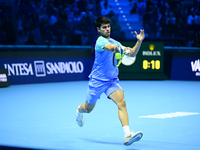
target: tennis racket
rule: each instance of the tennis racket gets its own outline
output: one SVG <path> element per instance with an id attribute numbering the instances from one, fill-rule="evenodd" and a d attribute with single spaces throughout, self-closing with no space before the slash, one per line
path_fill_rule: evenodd
<path id="1" fill-rule="evenodd" d="M 114 51 L 113 54 L 113 66 L 115 67 L 119 67 L 122 61 L 122 59 L 126 53 L 125 51 L 120 48 L 120 50 L 118 51 Z"/>
<path id="2" fill-rule="evenodd" d="M 122 59 L 122 64 L 126 66 L 130 66 L 131 65 L 135 62 L 136 58 L 136 57 L 137 56 L 133 57 L 126 55 L 124 55 Z"/>
<path id="3" fill-rule="evenodd" d="M 113 66 L 115 67 L 119 67 L 121 63 L 126 66 L 130 66 L 131 65 L 135 62 L 136 58 L 137 57 L 133 57 L 126 55 L 131 51 L 129 50 L 126 51 L 120 47 L 120 50 L 119 51 L 115 51 L 113 54 Z"/>

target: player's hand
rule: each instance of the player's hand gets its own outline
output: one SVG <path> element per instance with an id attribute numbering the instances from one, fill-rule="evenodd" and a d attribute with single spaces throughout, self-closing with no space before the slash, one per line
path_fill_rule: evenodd
<path id="1" fill-rule="evenodd" d="M 130 47 L 123 47 L 126 55 L 130 53 L 131 49 Z"/>
<path id="2" fill-rule="evenodd" d="M 130 53 L 131 49 L 130 47 L 126 47 L 122 46 L 122 48 L 124 52 L 123 53 L 125 52 L 126 55 Z"/>
<path id="3" fill-rule="evenodd" d="M 145 39 L 144 29 L 142 30 L 140 30 L 140 33 L 139 36 L 135 30 L 136 37 L 139 41 L 143 41 L 144 37 Z"/>

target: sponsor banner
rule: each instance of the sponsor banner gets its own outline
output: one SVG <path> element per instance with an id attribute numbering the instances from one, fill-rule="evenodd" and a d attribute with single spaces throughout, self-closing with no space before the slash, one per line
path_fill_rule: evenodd
<path id="1" fill-rule="evenodd" d="M 174 80 L 189 80 L 200 81 L 200 52 L 175 52 L 173 58 L 171 74 L 171 79 Z"/>
<path id="2" fill-rule="evenodd" d="M 23 57 L 17 58 L 9 57 L 11 58 L 6 57 L 8 58 L 1 58 L 0 61 L 0 68 L 8 69 L 7 70 L 8 75 L 10 83 L 11 84 L 18 84 L 39 83 L 52 82 L 71 81 L 84 80 L 88 80 L 88 76 L 91 70 L 92 66 L 92 58 L 90 57 L 58 57 L 39 57 L 41 58 L 35 57 Z"/>
<path id="3" fill-rule="evenodd" d="M 5 69 L 0 69 L 0 87 L 2 87 L 9 86 L 9 82 L 7 74 L 7 70 Z"/>

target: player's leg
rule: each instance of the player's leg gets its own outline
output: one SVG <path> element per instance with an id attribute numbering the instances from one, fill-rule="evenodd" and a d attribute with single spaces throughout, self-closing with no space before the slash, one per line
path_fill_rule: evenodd
<path id="1" fill-rule="evenodd" d="M 118 82 L 120 81 L 118 80 L 120 79 L 116 78 L 110 81 L 110 85 L 106 91 L 105 90 L 105 94 L 106 94 L 108 98 L 112 99 L 116 104 L 118 107 L 118 115 L 120 120 L 123 127 L 125 126 L 129 126 L 129 124 L 128 115 L 126 107 L 126 103 L 124 99 L 124 93 L 121 87 Z"/>
<path id="2" fill-rule="evenodd" d="M 124 98 L 124 93 L 118 82 L 118 80 L 114 80 L 111 85 L 108 89 L 106 93 L 108 96 L 110 98 L 115 102 L 118 107 L 118 115 L 122 125 L 124 132 L 124 145 L 128 146 L 134 142 L 139 141 L 142 137 L 143 136 L 142 132 L 137 132 L 135 133 L 130 131 L 129 125 L 128 112 L 127 114 L 126 102 Z"/>
<path id="3" fill-rule="evenodd" d="M 81 105 L 78 106 L 76 112 L 76 120 L 78 125 L 82 127 L 84 124 L 83 112 L 84 113 L 89 113 L 94 109 L 96 102 L 100 97 L 100 95 L 104 92 L 107 87 L 104 82 L 98 81 L 94 79 L 91 79 L 89 82 L 89 86 L 87 90 L 86 99 L 85 103 Z"/>
<path id="4" fill-rule="evenodd" d="M 94 108 L 96 103 L 90 104 L 89 104 L 87 100 L 84 104 L 78 106 L 76 112 L 76 119 L 77 123 L 81 128 L 83 126 L 85 121 L 84 122 L 83 113 L 90 113 L 93 109 Z"/>
<path id="5" fill-rule="evenodd" d="M 122 127 L 127 126 L 129 126 L 129 122 L 128 115 L 127 111 L 126 104 L 124 97 L 124 94 L 122 90 L 120 89 L 118 90 L 117 90 L 110 94 L 109 97 L 115 102 L 118 107 L 118 115 L 122 125 Z"/>
<path id="6" fill-rule="evenodd" d="M 115 102 L 118 107 L 118 112 L 119 118 L 121 122 L 124 132 L 124 141 L 123 141 L 126 146 L 130 145 L 135 142 L 140 140 L 142 138 L 143 134 L 141 131 L 135 133 L 130 131 L 129 127 L 129 123 L 127 110 L 126 107 L 126 103 L 124 99 L 124 94 L 122 90 L 120 89 L 118 90 L 117 90 L 110 94 L 109 97 Z"/>
<path id="7" fill-rule="evenodd" d="M 94 108 L 96 103 L 90 104 L 89 105 L 88 101 L 87 101 L 79 107 L 78 110 L 80 113 L 90 113 L 93 109 Z"/>

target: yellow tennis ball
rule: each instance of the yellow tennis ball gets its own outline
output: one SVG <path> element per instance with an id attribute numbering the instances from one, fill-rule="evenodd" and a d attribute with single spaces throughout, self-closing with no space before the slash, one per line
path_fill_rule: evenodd
<path id="1" fill-rule="evenodd" d="M 121 59 L 121 54 L 120 53 L 116 53 L 115 56 L 116 59 Z"/>

